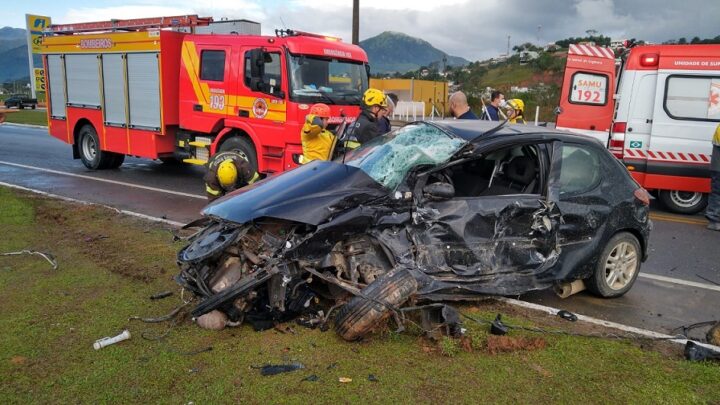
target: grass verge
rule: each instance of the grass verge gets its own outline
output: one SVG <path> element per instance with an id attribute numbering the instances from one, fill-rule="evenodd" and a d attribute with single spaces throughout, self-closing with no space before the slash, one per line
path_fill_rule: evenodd
<path id="1" fill-rule="evenodd" d="M 6 113 L 6 123 L 28 124 L 35 125 L 47 126 L 47 114 L 45 110 L 19 110 Z"/>
<path id="2" fill-rule="evenodd" d="M 216 332 L 202 330 L 187 322 L 178 325 L 164 340 L 152 341 L 140 337 L 161 334 L 167 326 L 127 321 L 131 315 L 161 315 L 180 303 L 178 295 L 156 302 L 148 299 L 153 292 L 177 288 L 171 279 L 175 272 L 174 255 L 180 246 L 164 228 L 97 207 L 73 205 L 0 188 L 0 252 L 32 248 L 56 254 L 60 267 L 56 271 L 40 258 L 29 256 L 0 257 L 0 403 L 69 403 L 125 402 L 200 403 L 235 402 L 248 403 L 375 403 L 442 402 L 459 403 L 502 402 L 538 403 L 577 402 L 707 403 L 720 399 L 720 365 L 692 363 L 679 359 L 676 349 L 657 350 L 655 345 L 599 339 L 512 332 L 508 341 L 489 336 L 484 326 L 466 322 L 467 336 L 461 340 L 444 339 L 436 344 L 412 333 L 380 332 L 362 343 L 344 343 L 331 331 L 307 330 L 291 323 L 292 334 L 274 330 L 254 333 L 248 326 Z M 500 310 L 511 323 L 565 328 L 563 321 L 492 304 L 462 308 L 476 318 L 491 319 Z M 301 362 L 305 369 L 265 378 L 252 366 L 293 362 Z M 132 339 L 96 352 L 91 344 L 100 337 L 114 335 L 126 328 L 132 332 Z M 209 347 L 214 349 L 190 356 L 186 353 Z M 318 381 L 301 381 L 309 375 L 317 375 Z M 349 377 L 353 381 L 341 384 L 340 377 Z"/>

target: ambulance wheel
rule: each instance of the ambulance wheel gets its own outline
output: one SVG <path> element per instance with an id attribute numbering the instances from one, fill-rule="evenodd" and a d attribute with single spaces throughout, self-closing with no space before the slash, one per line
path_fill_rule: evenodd
<path id="1" fill-rule="evenodd" d="M 88 169 L 95 170 L 100 170 L 110 168 L 114 164 L 116 154 L 100 150 L 99 139 L 95 129 L 90 125 L 84 125 L 80 130 L 78 136 L 78 150 L 82 162 Z"/>
<path id="2" fill-rule="evenodd" d="M 695 214 L 705 209 L 708 201 L 708 195 L 700 192 L 691 192 L 672 190 L 661 190 L 659 193 L 659 199 L 667 209 L 673 212 L 681 214 Z"/>
<path id="3" fill-rule="evenodd" d="M 239 136 L 233 136 L 222 143 L 217 152 L 225 152 L 232 151 L 238 153 L 243 158 L 249 162 L 252 169 L 257 173 L 258 167 L 257 158 L 254 145 L 251 141 L 246 138 Z"/>

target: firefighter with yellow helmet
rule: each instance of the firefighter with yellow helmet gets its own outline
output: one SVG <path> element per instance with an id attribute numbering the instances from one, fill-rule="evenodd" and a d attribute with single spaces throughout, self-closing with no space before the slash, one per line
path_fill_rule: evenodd
<path id="1" fill-rule="evenodd" d="M 204 177 L 206 188 L 206 196 L 210 202 L 230 192 L 243 187 L 260 179 L 258 173 L 253 170 L 247 160 L 235 152 L 230 151 L 219 153 L 213 156 L 208 164 L 206 173 Z"/>
<path id="2" fill-rule="evenodd" d="M 370 88 L 365 91 L 363 98 L 363 104 L 360 114 L 355 121 L 348 129 L 347 134 L 350 139 L 354 139 L 363 144 L 381 135 L 378 125 L 378 120 L 381 116 L 383 111 L 387 110 L 388 106 L 386 95 L 381 90 Z"/>
<path id="3" fill-rule="evenodd" d="M 509 116 L 508 121 L 510 123 L 524 124 L 526 123 L 524 115 L 524 110 L 525 106 L 523 100 L 519 99 L 511 99 L 507 101 L 507 105 L 512 109 Z"/>

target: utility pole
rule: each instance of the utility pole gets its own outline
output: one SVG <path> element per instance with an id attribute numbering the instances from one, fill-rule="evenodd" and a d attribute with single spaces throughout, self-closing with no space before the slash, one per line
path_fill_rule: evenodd
<path id="1" fill-rule="evenodd" d="M 506 54 L 509 58 L 510 54 L 510 41 L 511 37 L 509 34 L 507 37 L 507 49 Z"/>
<path id="2" fill-rule="evenodd" d="M 352 44 L 357 45 L 359 44 L 359 0 L 353 0 L 353 4 L 352 27 Z"/>

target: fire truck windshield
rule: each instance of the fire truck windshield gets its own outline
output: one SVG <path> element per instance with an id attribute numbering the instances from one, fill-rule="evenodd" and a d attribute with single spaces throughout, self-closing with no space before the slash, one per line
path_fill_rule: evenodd
<path id="1" fill-rule="evenodd" d="M 322 102 L 332 104 L 360 105 L 362 95 L 368 86 L 368 76 L 364 64 L 355 62 L 301 55 L 290 55 L 290 72 L 291 100 L 299 102 Z"/>

